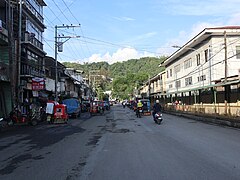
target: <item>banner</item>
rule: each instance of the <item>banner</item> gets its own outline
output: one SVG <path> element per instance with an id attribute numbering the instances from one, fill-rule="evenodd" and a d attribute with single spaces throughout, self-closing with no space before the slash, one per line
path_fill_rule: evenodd
<path id="1" fill-rule="evenodd" d="M 41 90 L 45 89 L 45 82 L 44 78 L 40 78 L 36 77 L 34 78 L 32 78 L 32 90 L 34 91 Z"/>

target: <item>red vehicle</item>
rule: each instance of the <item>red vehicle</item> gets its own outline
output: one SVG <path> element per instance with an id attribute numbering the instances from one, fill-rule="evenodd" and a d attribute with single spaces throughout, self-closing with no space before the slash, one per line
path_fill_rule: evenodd
<path id="1" fill-rule="evenodd" d="M 37 125 L 38 122 L 40 118 L 39 115 L 39 113 L 34 109 L 30 111 L 26 114 L 25 115 L 21 113 L 21 112 L 18 108 L 14 108 L 14 110 L 10 112 L 10 118 L 13 124 L 20 125 L 24 125 L 29 124 L 34 126 Z"/>
<path id="2" fill-rule="evenodd" d="M 69 116 L 68 118 L 67 110 L 67 106 L 63 104 L 59 104 L 54 102 L 48 102 L 47 105 L 47 109 L 46 111 L 48 115 L 47 118 L 48 123 L 67 123 Z"/>
<path id="3" fill-rule="evenodd" d="M 67 108 L 67 106 L 63 104 L 57 104 L 59 105 L 55 105 L 54 108 L 53 123 L 67 123 L 68 119 Z"/>
<path id="4" fill-rule="evenodd" d="M 95 114 L 99 114 L 98 113 L 102 115 L 104 112 L 104 102 L 102 101 L 93 101 L 90 106 L 90 113 L 91 115 Z"/>

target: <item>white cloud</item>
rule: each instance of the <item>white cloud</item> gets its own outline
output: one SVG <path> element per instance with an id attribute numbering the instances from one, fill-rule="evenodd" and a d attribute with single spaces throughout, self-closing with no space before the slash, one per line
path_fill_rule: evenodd
<path id="1" fill-rule="evenodd" d="M 121 21 L 134 21 L 136 19 L 129 17 L 112 17 L 115 19 Z"/>
<path id="2" fill-rule="evenodd" d="M 118 62 L 126 61 L 130 59 L 138 59 L 142 57 L 154 57 L 155 55 L 156 54 L 145 52 L 141 53 L 136 50 L 137 49 L 131 48 L 121 48 L 116 51 L 116 52 L 111 55 L 110 54 L 109 52 L 105 53 L 104 55 L 100 54 L 93 54 L 91 57 L 84 59 L 84 62 L 90 62 L 88 63 L 99 62 L 105 61 L 108 62 L 110 64 L 112 64 Z"/>

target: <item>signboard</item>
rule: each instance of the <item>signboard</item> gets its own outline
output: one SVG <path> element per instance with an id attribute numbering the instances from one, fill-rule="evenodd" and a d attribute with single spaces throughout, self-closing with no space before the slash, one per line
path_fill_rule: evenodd
<path id="1" fill-rule="evenodd" d="M 34 78 L 32 78 L 32 90 L 34 91 L 41 90 L 45 89 L 45 82 L 44 78 L 40 78 L 36 77 Z"/>

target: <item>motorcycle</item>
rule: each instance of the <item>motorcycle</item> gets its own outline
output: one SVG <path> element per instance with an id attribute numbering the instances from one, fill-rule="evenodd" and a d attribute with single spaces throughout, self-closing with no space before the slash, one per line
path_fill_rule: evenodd
<path id="1" fill-rule="evenodd" d="M 137 117 L 140 118 L 141 118 L 143 112 L 143 108 L 142 107 L 138 107 L 136 113 Z"/>
<path id="2" fill-rule="evenodd" d="M 18 108 L 14 108 L 13 111 L 10 112 L 10 117 L 9 115 L 10 120 L 14 123 L 12 124 L 21 125 L 27 125 L 25 124 L 33 125 L 33 126 L 37 125 L 40 118 L 39 116 L 39 112 L 35 109 L 33 109 L 26 114 L 26 115 L 21 113 L 21 112 Z"/>
<path id="3" fill-rule="evenodd" d="M 5 130 L 7 128 L 13 125 L 13 121 L 12 123 L 11 119 L 7 118 L 0 118 L 0 132 Z"/>
<path id="4" fill-rule="evenodd" d="M 159 112 L 157 112 L 154 116 L 154 120 L 156 124 L 160 125 L 163 119 L 162 118 L 162 114 Z"/>

